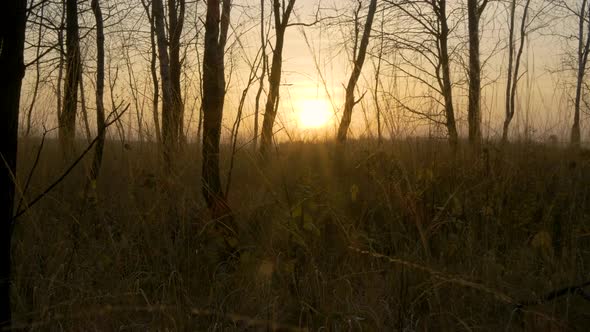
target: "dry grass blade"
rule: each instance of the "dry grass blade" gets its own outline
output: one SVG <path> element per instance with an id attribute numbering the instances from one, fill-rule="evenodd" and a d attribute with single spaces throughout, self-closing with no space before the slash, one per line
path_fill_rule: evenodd
<path id="1" fill-rule="evenodd" d="M 398 258 L 391 257 L 381 254 L 364 250 L 350 246 L 348 247 L 350 249 L 364 255 L 367 255 L 375 258 L 382 259 L 394 264 L 402 265 L 409 268 L 427 273 L 439 280 L 477 290 L 491 295 L 498 300 L 507 304 L 516 305 L 517 303 L 513 298 L 502 292 L 482 284 L 471 281 L 464 278 L 450 275 L 433 269 L 419 264 Z"/>

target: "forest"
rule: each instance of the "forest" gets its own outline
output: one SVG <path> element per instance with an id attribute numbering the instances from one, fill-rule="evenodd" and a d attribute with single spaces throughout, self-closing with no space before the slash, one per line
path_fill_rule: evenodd
<path id="1" fill-rule="evenodd" d="M 587 331 L 590 324 L 590 83 L 590 0 L 3 0 L 0 7 L 0 331 Z"/>

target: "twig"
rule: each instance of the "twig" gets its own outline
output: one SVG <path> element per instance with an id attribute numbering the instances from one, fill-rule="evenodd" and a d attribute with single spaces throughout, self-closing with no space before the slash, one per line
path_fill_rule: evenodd
<path id="1" fill-rule="evenodd" d="M 21 216 L 25 213 L 37 203 L 51 191 L 68 176 L 71 172 L 81 161 L 87 153 L 91 150 L 94 145 L 98 140 L 102 132 L 100 132 L 87 147 L 69 167 L 64 171 L 60 177 L 59 177 L 40 194 L 33 199 L 26 207 L 16 213 L 13 217 L 10 222 L 13 223 Z M 114 119 L 106 123 L 103 129 L 104 132 L 107 128 L 111 125 L 120 119 L 123 114 L 129 109 L 130 104 L 128 104 L 123 111 L 116 115 Z"/>
<path id="2" fill-rule="evenodd" d="M 359 249 L 351 246 L 348 248 L 359 253 L 376 258 L 383 259 L 389 262 L 401 265 L 431 274 L 435 278 L 447 282 L 478 290 L 491 295 L 500 301 L 508 304 L 515 305 L 518 303 L 513 298 L 506 294 L 482 284 L 478 283 L 456 276 L 449 275 L 425 266 L 412 262 L 398 258 L 391 257 L 381 254 Z"/>
<path id="3" fill-rule="evenodd" d="M 21 197 L 17 206 L 16 212 L 20 210 L 26 194 L 30 185 L 31 180 L 38 165 L 42 151 L 44 146 L 46 135 L 50 132 L 56 129 L 57 128 L 54 128 L 49 130 L 45 129 L 42 136 L 41 142 L 36 154 L 35 160 L 31 169 L 29 173 L 24 187 L 21 193 Z"/>
<path id="4" fill-rule="evenodd" d="M 585 292 L 584 288 L 590 286 L 590 281 L 588 281 L 577 285 L 565 287 L 560 289 L 551 291 L 542 296 L 538 299 L 534 300 L 523 301 L 519 301 L 515 306 L 519 309 L 523 309 L 524 307 L 543 304 L 553 301 L 563 296 L 572 294 L 574 295 L 578 295 L 587 301 L 590 301 L 590 294 Z"/>
<path id="5" fill-rule="evenodd" d="M 570 294 L 577 295 L 590 302 L 590 294 L 583 289 L 590 286 L 590 280 L 578 285 L 570 286 L 551 291 L 535 300 L 529 300 L 517 301 L 501 291 L 494 289 L 482 284 L 478 283 L 456 276 L 452 276 L 422 265 L 398 258 L 392 257 L 377 253 L 359 249 L 355 247 L 349 246 L 350 249 L 358 253 L 385 260 L 392 263 L 404 266 L 431 274 L 435 278 L 447 282 L 478 290 L 491 295 L 502 302 L 514 306 L 514 310 L 522 310 L 526 307 L 544 304 L 555 300 L 559 298 Z"/>

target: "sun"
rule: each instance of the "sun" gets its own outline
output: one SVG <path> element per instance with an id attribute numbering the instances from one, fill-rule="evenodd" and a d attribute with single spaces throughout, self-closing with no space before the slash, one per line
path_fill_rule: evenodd
<path id="1" fill-rule="evenodd" d="M 299 125 L 304 129 L 313 129 L 320 128 L 324 126 L 329 122 L 331 114 L 331 107 L 328 101 L 324 99 L 304 99 L 299 102 L 297 109 L 299 120 Z"/>

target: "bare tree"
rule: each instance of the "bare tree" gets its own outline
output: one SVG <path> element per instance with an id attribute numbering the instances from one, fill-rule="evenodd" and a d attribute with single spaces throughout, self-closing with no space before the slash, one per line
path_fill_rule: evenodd
<path id="1" fill-rule="evenodd" d="M 76 132 L 76 121 L 79 81 L 81 77 L 81 59 L 79 42 L 78 7 L 77 0 L 66 0 L 66 76 L 64 86 L 64 93 L 63 108 L 59 114 L 59 136 L 61 145 L 65 152 L 69 154 L 73 151 Z"/>
<path id="2" fill-rule="evenodd" d="M 276 111 L 278 106 L 279 94 L 282 72 L 282 59 L 285 33 L 289 23 L 289 19 L 293 9 L 296 0 L 289 0 L 285 8 L 281 11 L 281 5 L 279 0 L 273 0 L 273 10 L 275 29 L 276 33 L 271 66 L 269 76 L 269 91 L 265 107 L 265 111 L 261 133 L 260 152 L 263 157 L 266 156 L 272 144 L 273 136 L 273 128 L 276 116 Z"/>
<path id="3" fill-rule="evenodd" d="M 185 0 L 168 0 L 168 31 L 169 38 L 166 37 L 166 28 L 164 20 L 164 8 L 162 0 L 153 0 L 152 5 L 152 13 L 158 49 L 162 95 L 162 126 L 161 133 L 163 145 L 163 154 L 165 163 L 168 170 L 174 170 L 173 163 L 180 146 L 183 133 L 182 123 L 183 121 L 183 100 L 181 94 L 181 86 L 180 82 L 181 78 L 182 66 L 180 59 L 180 40 L 184 23 L 185 5 Z"/>
<path id="4" fill-rule="evenodd" d="M 584 84 L 584 80 L 586 68 L 588 61 L 588 56 L 590 52 L 590 1 L 586 0 L 582 0 L 581 5 L 578 11 L 573 10 L 578 17 L 578 32 L 577 63 L 577 69 L 574 108 L 574 122 L 571 131 L 570 144 L 573 146 L 580 146 L 581 141 L 580 122 L 580 112 L 582 96 L 582 88 Z"/>
<path id="5" fill-rule="evenodd" d="M 26 15 L 26 0 L 13 0 L 0 2 L 0 73 L 0 85 L 4 89 L 0 95 L 0 131 L 4 136 L 0 143 L 0 212 L 1 216 L 0 231 L 0 329 L 10 329 L 11 325 L 10 285 L 11 271 L 11 244 L 13 229 L 13 216 L 17 157 L 19 109 L 22 80 L 25 73 L 25 67 L 23 57 L 25 37 Z"/>
<path id="6" fill-rule="evenodd" d="M 257 54 L 255 59 L 252 61 L 246 58 L 246 61 L 250 67 L 250 71 L 246 85 L 242 91 L 240 98 L 236 117 L 232 127 L 230 138 L 231 152 L 230 160 L 227 175 L 227 179 L 225 192 L 227 196 L 231 187 L 231 183 L 234 164 L 237 151 L 237 147 L 239 131 L 242 120 L 243 111 L 248 93 L 250 89 L 257 79 L 257 71 L 264 61 L 263 56 L 265 55 Z"/>
<path id="7" fill-rule="evenodd" d="M 439 36 L 438 40 L 440 51 L 440 62 L 442 78 L 441 88 L 442 90 L 445 102 L 446 124 L 449 136 L 449 143 L 455 147 L 458 143 L 458 135 L 456 125 L 453 102 L 452 85 L 450 70 L 450 63 L 448 43 L 450 30 L 448 24 L 446 7 L 447 3 L 446 0 L 438 0 L 436 1 L 432 1 L 432 6 L 440 24 Z"/>
<path id="8" fill-rule="evenodd" d="M 164 161 L 168 170 L 173 170 L 173 161 L 175 153 L 177 149 L 175 138 L 175 131 L 173 127 L 173 119 L 174 99 L 170 67 L 170 60 L 167 47 L 168 43 L 165 32 L 164 11 L 162 0 L 153 0 L 152 5 L 152 12 L 157 40 L 158 51 L 160 67 L 160 73 L 162 93 L 162 136 Z"/>
<path id="9" fill-rule="evenodd" d="M 213 219 L 219 220 L 226 225 L 231 222 L 232 214 L 221 185 L 219 162 L 219 149 L 225 92 L 226 85 L 224 72 L 225 68 L 224 57 L 224 52 L 227 39 L 230 20 L 231 0 L 208 0 L 207 5 L 207 12 L 205 26 L 205 44 L 203 64 L 203 95 L 202 102 L 203 116 L 202 179 L 202 192 Z M 220 3 L 223 8 L 220 10 Z"/>
<path id="10" fill-rule="evenodd" d="M 169 39 L 168 43 L 170 60 L 170 71 L 171 89 L 173 102 L 169 122 L 173 143 L 177 149 L 184 139 L 183 131 L 184 105 L 181 91 L 181 83 L 182 65 L 180 57 L 180 43 L 183 29 L 185 12 L 185 0 L 168 0 L 168 15 Z"/>
<path id="11" fill-rule="evenodd" d="M 354 55 L 353 70 L 346 87 L 345 102 L 344 109 L 337 135 L 337 140 L 342 143 L 346 141 L 348 132 L 350 126 L 353 108 L 359 102 L 355 100 L 354 91 L 362 70 L 365 59 L 371 31 L 377 4 L 377 0 L 371 0 L 369 7 L 362 37 L 360 41 L 360 45 L 357 53 L 356 46 L 354 49 Z M 355 14 L 355 24 L 358 24 L 359 14 L 359 10 Z M 363 2 L 359 1 L 359 9 L 361 8 Z M 358 39 L 358 32 L 355 37 Z"/>
<path id="12" fill-rule="evenodd" d="M 468 106 L 469 142 L 473 145 L 479 145 L 482 137 L 481 126 L 481 74 L 480 45 L 479 26 L 481 16 L 490 0 L 483 0 L 480 5 L 479 0 L 467 0 L 468 27 L 469 43 L 469 102 Z"/>
<path id="13" fill-rule="evenodd" d="M 42 45 L 41 44 L 43 36 L 44 30 L 44 26 L 43 22 L 44 18 L 44 11 L 46 3 L 42 2 L 40 10 L 40 22 L 38 25 L 38 36 L 36 48 L 36 52 L 35 71 L 36 73 L 32 99 L 26 114 L 26 124 L 25 135 L 27 136 L 30 134 L 32 125 L 32 117 L 33 111 L 35 107 L 36 102 L 39 91 L 41 76 L 41 61 L 40 61 Z"/>
<path id="14" fill-rule="evenodd" d="M 105 39 L 104 34 L 104 25 L 102 13 L 99 0 L 91 0 L 91 7 L 95 17 L 96 25 L 97 62 L 96 83 L 96 89 L 95 93 L 96 103 L 96 111 L 97 131 L 98 139 L 95 147 L 93 160 L 90 173 L 90 179 L 91 183 L 95 182 L 98 178 L 101 165 L 106 133 L 105 122 L 104 97 L 104 73 L 105 69 L 104 56 L 105 58 L 104 43 Z"/>
<path id="15" fill-rule="evenodd" d="M 161 144 L 162 142 L 159 117 L 158 111 L 159 101 L 159 83 L 157 73 L 157 55 L 155 31 L 155 26 L 154 17 L 151 12 L 149 6 L 146 2 L 146 0 L 142 0 L 142 4 L 146 12 L 147 17 L 150 24 L 150 72 L 152 80 L 153 85 L 152 108 L 152 113 L 154 124 L 157 144 Z"/>
<path id="16" fill-rule="evenodd" d="M 451 64 L 449 45 L 451 30 L 449 25 L 446 0 L 418 1 L 399 1 L 386 0 L 388 4 L 398 9 L 401 15 L 400 19 L 407 20 L 407 26 L 401 27 L 399 32 L 390 37 L 396 48 L 403 65 L 391 63 L 395 70 L 423 85 L 429 90 L 434 91 L 438 97 L 429 94 L 425 94 L 418 97 L 425 106 L 426 110 L 415 107 L 397 98 L 395 100 L 402 109 L 446 127 L 449 143 L 452 147 L 456 147 L 458 143 L 458 135 L 456 124 L 453 100 L 453 85 L 450 68 Z M 425 68 L 410 55 L 415 55 L 419 58 L 424 59 L 426 64 L 432 68 Z M 442 116 L 445 120 L 440 120 L 441 114 L 437 112 L 438 107 L 432 107 L 440 105 L 443 109 Z"/>
<path id="17" fill-rule="evenodd" d="M 385 22 L 384 17 L 384 11 L 382 11 L 380 26 L 379 37 L 379 44 L 377 54 L 377 61 L 376 65 L 373 61 L 374 73 L 374 85 L 373 94 L 374 104 L 376 112 L 377 127 L 378 139 L 378 143 L 380 146 L 383 142 L 382 127 L 382 112 L 379 100 L 379 94 L 378 92 L 381 85 L 381 78 L 380 78 L 383 59 L 384 54 L 385 40 L 385 35 L 384 26 Z"/>
<path id="18" fill-rule="evenodd" d="M 515 55 L 515 26 L 516 4 L 517 0 L 511 0 L 510 7 L 509 33 L 508 50 L 509 54 L 508 65 L 508 69 L 505 102 L 505 118 L 503 126 L 502 142 L 508 142 L 508 136 L 509 126 L 514 116 L 516 107 L 516 98 L 518 83 L 520 76 L 520 71 L 521 59 L 524 47 L 525 39 L 527 32 L 527 18 L 530 4 L 530 0 L 526 0 L 522 15 L 520 27 L 520 38 L 517 52 Z"/>
<path id="19" fill-rule="evenodd" d="M 256 95 L 255 102 L 254 125 L 254 131 L 253 146 L 255 151 L 258 145 L 259 119 L 259 115 L 260 99 L 262 95 L 264 88 L 264 82 L 266 74 L 268 59 L 266 52 L 267 40 L 267 36 L 265 36 L 265 29 L 264 27 L 265 23 L 264 19 L 265 15 L 265 5 L 264 7 L 265 0 L 260 0 L 260 36 L 262 59 L 262 66 L 261 73 L 259 77 L 259 87 Z"/>
<path id="20" fill-rule="evenodd" d="M 87 140 L 88 143 L 92 141 L 91 134 L 90 126 L 88 116 L 88 111 L 86 105 L 86 100 L 84 82 L 84 78 L 83 69 L 82 69 L 80 74 L 81 74 L 79 82 L 80 102 L 82 119 L 84 126 L 86 136 Z"/>
<path id="21" fill-rule="evenodd" d="M 61 16 L 61 21 L 59 26 L 57 29 L 57 39 L 59 55 L 58 70 L 58 74 L 56 86 L 56 100 L 57 106 L 58 124 L 61 124 L 61 116 L 63 99 L 62 92 L 63 76 L 65 59 L 64 56 L 65 53 L 64 40 L 65 20 L 66 16 L 66 0 L 61 0 L 62 5 Z"/>

